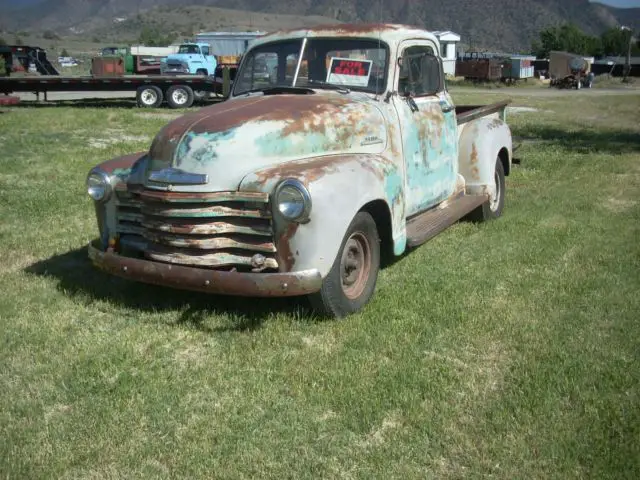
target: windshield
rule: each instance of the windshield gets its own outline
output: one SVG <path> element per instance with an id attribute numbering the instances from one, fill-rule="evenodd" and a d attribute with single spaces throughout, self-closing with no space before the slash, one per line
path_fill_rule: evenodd
<path id="1" fill-rule="evenodd" d="M 199 48 L 198 46 L 194 45 L 181 45 L 179 48 L 178 53 L 183 54 L 196 54 L 200 53 Z"/>
<path id="2" fill-rule="evenodd" d="M 385 91 L 388 53 L 388 46 L 376 39 L 343 39 L 331 37 L 327 38 L 309 38 L 306 43 L 297 78 L 294 85 L 294 78 L 303 41 L 299 39 L 269 43 L 256 47 L 249 52 L 234 82 L 234 95 L 275 87 L 343 88 L 374 93 L 380 93 Z"/>

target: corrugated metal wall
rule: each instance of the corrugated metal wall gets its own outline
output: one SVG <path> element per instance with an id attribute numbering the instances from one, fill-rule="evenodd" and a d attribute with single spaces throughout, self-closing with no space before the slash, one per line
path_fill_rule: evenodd
<path id="1" fill-rule="evenodd" d="M 251 41 L 261 34 L 255 34 L 251 33 L 247 34 L 240 34 L 234 35 L 232 34 L 226 35 L 207 33 L 196 34 L 196 42 L 208 43 L 211 47 L 211 53 L 218 56 L 227 56 L 240 55 L 244 53 L 248 47 Z"/>

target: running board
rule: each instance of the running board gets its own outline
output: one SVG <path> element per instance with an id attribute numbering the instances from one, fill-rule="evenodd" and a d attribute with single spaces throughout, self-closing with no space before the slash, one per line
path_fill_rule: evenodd
<path id="1" fill-rule="evenodd" d="M 488 201 L 488 196 L 484 195 L 463 195 L 459 197 L 451 200 L 445 205 L 436 207 L 418 215 L 407 221 L 407 246 L 414 247 L 422 244 L 429 240 L 459 220 L 479 206 Z"/>

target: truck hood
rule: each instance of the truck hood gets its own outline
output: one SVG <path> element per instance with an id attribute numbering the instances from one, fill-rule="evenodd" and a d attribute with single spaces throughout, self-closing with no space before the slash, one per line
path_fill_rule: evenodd
<path id="1" fill-rule="evenodd" d="M 177 54 L 171 54 L 166 57 L 166 62 L 177 63 L 179 62 L 187 64 L 195 60 L 200 60 L 200 55 L 194 54 L 181 54 L 175 53 Z"/>
<path id="2" fill-rule="evenodd" d="M 147 175 L 161 171 L 173 172 L 177 169 L 207 179 L 204 185 L 176 185 L 171 188 L 177 191 L 209 191 L 236 190 L 244 176 L 259 169 L 299 159 L 338 154 L 379 154 L 385 149 L 387 142 L 387 131 L 383 114 L 368 97 L 346 96 L 335 91 L 309 94 L 264 95 L 235 98 L 181 117 L 166 125 L 155 138 L 150 148 Z M 158 185 L 147 180 L 149 186 Z"/>

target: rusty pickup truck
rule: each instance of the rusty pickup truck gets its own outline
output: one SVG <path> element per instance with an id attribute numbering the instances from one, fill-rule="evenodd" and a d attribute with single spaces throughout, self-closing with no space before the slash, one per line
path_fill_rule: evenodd
<path id="1" fill-rule="evenodd" d="M 339 318 L 360 310 L 373 296 L 381 263 L 423 243 L 464 217 L 484 221 L 501 216 L 505 199 L 505 179 L 512 167 L 512 137 L 505 120 L 506 102 L 482 106 L 455 106 L 446 88 L 439 42 L 431 32 L 399 25 L 343 25 L 275 32 L 255 40 L 244 56 L 227 100 L 186 114 L 168 123 L 156 136 L 148 150 L 99 163 L 87 176 L 87 190 L 95 206 L 99 235 L 87 248 L 93 265 L 112 274 L 142 282 L 211 293 L 244 296 L 307 296 L 320 314 Z"/>

